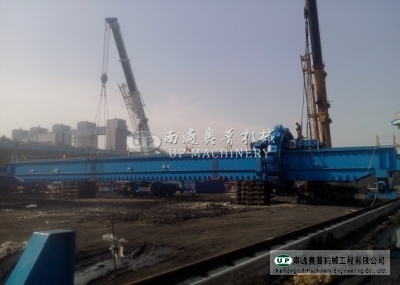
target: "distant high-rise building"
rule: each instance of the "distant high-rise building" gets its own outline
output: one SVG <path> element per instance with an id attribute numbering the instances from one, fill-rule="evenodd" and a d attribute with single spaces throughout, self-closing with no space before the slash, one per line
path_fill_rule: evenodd
<path id="1" fill-rule="evenodd" d="M 18 141 L 41 143 L 55 145 L 71 145 L 80 148 L 98 148 L 98 136 L 106 136 L 105 140 L 106 142 L 105 148 L 108 150 L 127 150 L 126 140 L 129 133 L 125 120 L 115 118 L 107 121 L 107 126 L 96 127 L 96 123 L 85 121 L 78 122 L 76 130 L 72 130 L 70 126 L 61 124 L 56 124 L 52 126 L 52 131 L 48 133 L 48 129 L 39 126 L 30 128 L 30 131 L 18 129 L 12 131 L 12 139 Z"/>
<path id="2" fill-rule="evenodd" d="M 115 118 L 107 121 L 106 132 L 106 149 L 109 150 L 126 150 L 127 148 L 126 140 L 129 133 L 125 120 Z"/>
<path id="3" fill-rule="evenodd" d="M 85 121 L 81 121 L 77 123 L 77 133 L 87 133 L 88 130 L 94 130 L 92 129 L 96 128 L 96 124 L 91 122 Z"/>
<path id="4" fill-rule="evenodd" d="M 56 124 L 52 126 L 52 133 L 59 133 L 66 132 L 70 132 L 71 128 L 71 127 L 66 125 L 60 124 Z"/>
<path id="5" fill-rule="evenodd" d="M 39 125 L 38 127 L 34 127 L 30 128 L 29 134 L 32 135 L 43 134 L 48 132 L 48 129 L 44 128 L 41 128 Z"/>
<path id="6" fill-rule="evenodd" d="M 47 134 L 48 130 L 49 129 L 43 128 L 42 129 L 39 125 L 38 127 L 34 127 L 30 128 L 29 134 L 28 137 L 28 141 L 31 142 L 35 142 L 37 143 L 42 141 L 43 142 L 42 140 L 39 140 L 39 136 L 43 134 Z"/>
<path id="7" fill-rule="evenodd" d="M 22 130 L 22 128 L 18 129 L 16 129 L 12 130 L 12 140 L 16 141 L 20 141 L 20 142 L 29 140 L 28 139 L 29 131 L 27 130 Z"/>

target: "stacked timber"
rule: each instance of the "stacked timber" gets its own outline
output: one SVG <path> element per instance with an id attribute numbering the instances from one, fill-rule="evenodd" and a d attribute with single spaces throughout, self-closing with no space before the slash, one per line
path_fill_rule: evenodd
<path id="1" fill-rule="evenodd" d="M 242 205 L 265 205 L 266 203 L 265 198 L 264 187 L 263 183 L 258 183 L 260 182 L 252 180 L 248 180 L 246 181 L 237 181 L 235 185 L 236 191 L 236 200 L 237 204 Z"/>
<path id="2" fill-rule="evenodd" d="M 62 199 L 78 199 L 79 197 L 79 192 L 78 183 L 63 183 L 62 188 Z"/>
<path id="3" fill-rule="evenodd" d="M 67 183 L 63 183 L 62 198 L 64 199 L 68 199 L 89 198 L 95 198 L 96 196 L 96 185 L 94 181 L 85 181 L 77 183 L 75 182 Z"/>

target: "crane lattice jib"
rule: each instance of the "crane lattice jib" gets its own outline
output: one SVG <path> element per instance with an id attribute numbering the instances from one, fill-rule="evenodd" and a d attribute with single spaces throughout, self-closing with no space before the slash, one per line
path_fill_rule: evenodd
<path id="1" fill-rule="evenodd" d="M 320 126 L 320 136 L 322 137 L 322 141 L 325 143 L 326 147 L 332 147 L 330 128 L 331 119 L 329 116 L 328 110 L 330 106 L 327 99 L 326 86 L 325 81 L 326 73 L 324 70 L 324 64 L 322 58 L 322 52 L 319 28 L 317 7 L 316 0 L 306 0 L 305 14 L 305 18 L 309 20 L 309 27 L 311 40 L 312 50 L 312 56 L 314 72 L 315 82 L 315 86 L 317 101 L 316 103 L 318 107 L 318 115 Z"/>
<path id="2" fill-rule="evenodd" d="M 134 111 L 134 108 L 132 104 L 127 85 L 124 83 L 120 85 L 118 85 L 118 86 L 122 95 L 125 104 L 131 121 L 133 128 L 133 132 L 136 132 L 138 129 L 138 120 L 137 116 Z"/>
<path id="3" fill-rule="evenodd" d="M 311 54 L 309 50 L 308 20 L 306 17 L 305 22 L 305 32 L 306 36 L 305 47 L 305 54 L 301 58 L 302 68 L 303 72 L 304 88 L 304 95 L 307 102 L 307 114 L 309 135 L 309 139 L 322 141 L 322 138 L 320 136 L 319 127 L 318 114 L 316 108 L 315 88 L 312 75 L 313 73 L 311 62 Z"/>

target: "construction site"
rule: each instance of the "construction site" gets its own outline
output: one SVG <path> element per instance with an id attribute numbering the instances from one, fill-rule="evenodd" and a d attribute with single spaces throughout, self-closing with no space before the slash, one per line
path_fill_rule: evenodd
<path id="1" fill-rule="evenodd" d="M 39 126 L 28 129 L 13 129 L 11 139 L 0 138 L 0 284 L 55 284 L 76 285 L 93 284 L 236 284 L 240 285 L 283 284 L 291 285 L 304 284 L 400 284 L 400 167 L 399 142 L 394 134 L 389 144 L 382 143 L 383 137 L 376 136 L 376 144 L 368 146 L 336 147 L 331 132 L 330 101 L 327 94 L 325 63 L 323 58 L 317 4 L 317 0 L 305 0 L 304 17 L 304 52 L 300 57 L 303 102 L 301 119 L 295 122 L 294 133 L 287 126 L 277 125 L 257 135 L 246 130 L 241 145 L 233 145 L 233 128 L 225 130 L 224 138 L 216 139 L 210 126 L 207 130 L 203 148 L 199 145 L 193 128 L 183 134 L 183 146 L 177 144 L 178 136 L 172 128 L 162 137 L 152 132 L 146 112 L 153 107 L 145 104 L 137 85 L 124 39 L 131 35 L 128 31 L 123 35 L 118 17 L 105 17 L 102 70 L 100 79 L 101 91 L 94 121 L 77 121 L 77 128 L 57 123 L 49 130 Z M 387 251 L 385 270 L 351 274 L 272 274 L 274 250 L 298 250 Z M 114 39 L 126 83 L 117 85 L 126 108 L 119 108 L 128 114 L 129 120 L 108 117 L 107 87 L 110 38 Z M 387 124 L 400 127 L 400 112 Z M 214 141 L 224 141 L 222 146 Z"/>

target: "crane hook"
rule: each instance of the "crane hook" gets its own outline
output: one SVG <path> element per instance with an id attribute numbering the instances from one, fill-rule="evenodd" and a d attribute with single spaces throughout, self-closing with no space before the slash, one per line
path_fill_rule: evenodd
<path id="1" fill-rule="evenodd" d="M 108 78 L 106 74 L 104 72 L 103 75 L 101 77 L 102 84 L 105 85 L 107 82 Z"/>

